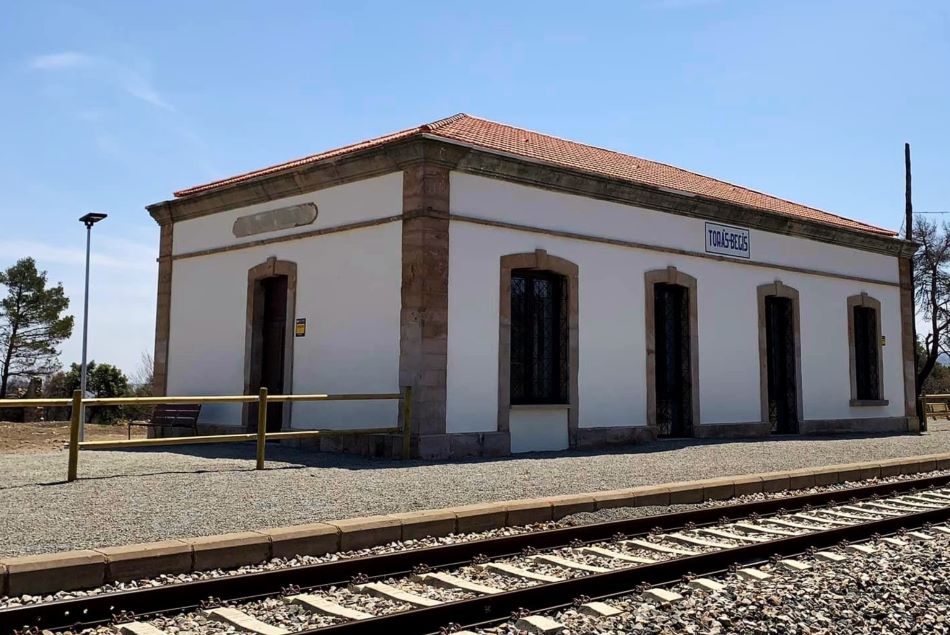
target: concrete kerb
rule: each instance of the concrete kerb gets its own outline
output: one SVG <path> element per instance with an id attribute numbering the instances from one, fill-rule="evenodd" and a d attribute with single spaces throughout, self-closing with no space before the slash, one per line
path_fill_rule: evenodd
<path id="1" fill-rule="evenodd" d="M 457 533 L 473 533 L 485 531 L 505 526 L 507 521 L 507 504 L 503 502 L 496 502 L 492 503 L 481 503 L 454 507 L 446 509 L 456 515 Z"/>
<path id="2" fill-rule="evenodd" d="M 0 593 L 11 595 L 36 594 L 95 587 L 108 582 L 254 564 L 276 557 L 290 558 L 299 555 L 319 555 L 383 545 L 392 542 L 473 532 L 552 521 L 574 513 L 628 506 L 661 506 L 725 499 L 741 495 L 832 484 L 950 468 L 950 453 L 871 462 L 828 466 L 629 488 L 591 493 L 474 504 L 441 509 L 374 516 L 214 536 L 2 559 L 0 563 Z"/>
<path id="3" fill-rule="evenodd" d="M 551 503 L 552 519 L 557 520 L 573 514 L 585 512 L 593 512 L 596 508 L 596 504 L 594 498 L 594 494 L 563 495 L 547 497 L 539 500 Z"/>
<path id="4" fill-rule="evenodd" d="M 340 533 L 340 551 L 346 551 L 366 548 L 391 542 L 396 542 L 402 540 L 402 523 L 400 518 L 395 515 L 377 515 L 373 516 L 346 519 L 327 523 L 337 528 Z"/>
<path id="5" fill-rule="evenodd" d="M 816 474 L 812 471 L 807 469 L 802 469 L 789 472 L 789 489 L 802 489 L 816 486 L 817 481 Z"/>
<path id="6" fill-rule="evenodd" d="M 702 503 L 704 499 L 706 484 L 702 481 L 688 481 L 670 485 L 667 489 L 669 494 L 669 505 Z"/>
<path id="7" fill-rule="evenodd" d="M 735 496 L 741 496 L 762 493 L 763 489 L 762 476 L 757 474 L 736 477 L 733 481 L 735 489 Z"/>
<path id="8" fill-rule="evenodd" d="M 315 555 L 322 555 L 336 552 L 340 550 L 340 530 L 336 526 L 325 523 L 307 524 L 262 530 L 258 532 L 268 537 L 271 547 L 270 558 L 292 558 L 299 554 Z"/>
<path id="9" fill-rule="evenodd" d="M 635 507 L 654 506 L 662 506 L 669 505 L 670 497 L 669 486 L 645 486 L 631 489 L 635 494 Z"/>
<path id="10" fill-rule="evenodd" d="M 78 550 L 58 553 L 27 556 L 6 559 L 3 564 L 6 569 L 6 592 L 12 597 L 27 594 L 36 595 L 61 590 L 75 590 L 100 586 L 106 582 L 106 558 L 100 553 L 90 550 Z"/>
<path id="11" fill-rule="evenodd" d="M 882 463 L 869 464 L 867 463 L 856 463 L 840 466 L 838 473 L 838 483 L 844 483 L 882 477 Z"/>
<path id="12" fill-rule="evenodd" d="M 506 509 L 507 515 L 506 526 L 517 526 L 547 522 L 553 520 L 553 513 L 552 504 L 550 498 L 544 499 L 527 499 L 506 501 Z"/>
<path id="13" fill-rule="evenodd" d="M 595 510 L 607 509 L 621 507 L 631 507 L 636 506 L 637 492 L 637 488 L 627 488 L 623 489 L 611 490 L 596 493 L 593 495 L 595 506 Z"/>
<path id="14" fill-rule="evenodd" d="M 790 476 L 787 471 L 784 472 L 774 472 L 761 474 L 762 482 L 762 491 L 765 493 L 773 493 L 788 490 L 790 487 Z"/>
<path id="15" fill-rule="evenodd" d="M 704 501 L 711 500 L 725 500 L 734 497 L 736 489 L 734 479 L 727 477 L 723 478 L 706 480 L 703 485 L 702 498 Z"/>
<path id="16" fill-rule="evenodd" d="M 193 546 L 179 539 L 156 542 L 100 548 L 95 550 L 106 558 L 106 568 L 105 577 L 107 581 L 131 581 L 166 574 L 182 574 L 191 572 L 194 568 Z"/>
<path id="17" fill-rule="evenodd" d="M 269 537 L 261 532 L 249 531 L 194 538 L 185 541 L 192 546 L 193 554 L 193 567 L 196 571 L 212 569 L 236 568 L 245 565 L 261 563 L 269 559 L 271 552 L 271 546 Z"/>
<path id="18" fill-rule="evenodd" d="M 393 515 L 401 521 L 401 540 L 416 540 L 425 538 L 429 536 L 442 536 L 457 532 L 457 516 L 452 510 L 429 510 L 403 513 Z"/>
<path id="19" fill-rule="evenodd" d="M 936 465 L 937 463 L 936 458 L 924 458 L 922 457 L 915 469 L 912 472 L 908 471 L 901 472 L 906 474 L 911 473 L 916 473 L 933 471 L 937 469 Z"/>

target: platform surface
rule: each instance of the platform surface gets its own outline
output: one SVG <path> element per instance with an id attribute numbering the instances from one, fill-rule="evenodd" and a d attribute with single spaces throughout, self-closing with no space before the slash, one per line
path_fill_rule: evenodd
<path id="1" fill-rule="evenodd" d="M 201 446 L 119 452 L 82 452 L 78 482 L 65 484 L 66 453 L 0 454 L 0 557 L 182 538 L 477 503 L 579 493 L 724 476 L 950 452 L 950 425 L 937 421 L 925 435 L 802 437 L 726 441 L 668 440 L 605 452 L 555 452 L 441 463 L 391 461 L 268 446 L 267 471 L 255 472 L 253 445 Z"/>

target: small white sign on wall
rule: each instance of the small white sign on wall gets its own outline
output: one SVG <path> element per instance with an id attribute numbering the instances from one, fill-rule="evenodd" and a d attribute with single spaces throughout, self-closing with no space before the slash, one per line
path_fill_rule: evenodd
<path id="1" fill-rule="evenodd" d="M 750 233 L 748 229 L 706 222 L 705 227 L 705 251 L 709 253 L 749 259 L 751 255 L 750 246 Z"/>

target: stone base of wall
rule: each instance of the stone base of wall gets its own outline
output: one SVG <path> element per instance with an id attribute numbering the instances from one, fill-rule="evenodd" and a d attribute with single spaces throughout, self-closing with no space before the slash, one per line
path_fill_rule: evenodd
<path id="1" fill-rule="evenodd" d="M 507 434 L 496 432 L 479 433 L 438 434 L 417 436 L 411 439 L 410 452 L 412 457 L 427 460 L 437 460 L 453 458 L 482 457 L 497 457 L 510 455 L 510 442 Z M 320 450 L 340 452 L 355 452 L 370 456 L 386 458 L 401 458 L 403 438 L 397 434 L 372 436 L 354 438 L 324 438 Z"/>
<path id="2" fill-rule="evenodd" d="M 800 434 L 868 433 L 916 432 L 917 418 L 899 417 L 882 417 L 880 418 L 865 418 L 822 420 L 807 420 L 800 423 Z"/>
<path id="3" fill-rule="evenodd" d="M 636 444 L 654 441 L 657 437 L 655 428 L 647 426 L 625 426 L 617 427 L 577 428 L 576 449 L 583 450 L 600 449 L 615 446 Z"/>
<path id="4" fill-rule="evenodd" d="M 771 424 L 767 422 L 747 422 L 745 423 L 711 424 L 702 424 L 694 427 L 694 436 L 697 438 L 708 438 L 712 439 L 727 438 L 739 438 L 760 437 L 769 436 L 771 432 Z"/>
<path id="5" fill-rule="evenodd" d="M 471 433 L 436 434 L 413 437 L 411 443 L 411 457 L 424 460 L 439 460 L 475 457 L 498 457 L 511 455 L 509 435 L 501 432 L 475 432 Z M 394 459 L 402 456 L 402 436 L 398 434 L 329 436 L 315 439 L 294 439 L 281 442 L 284 446 Z M 900 417 L 882 417 L 827 420 L 808 420 L 800 422 L 799 435 L 863 433 L 905 433 L 918 431 L 916 418 Z M 625 426 L 621 427 L 579 428 L 576 434 L 575 450 L 593 450 L 651 442 L 657 439 L 656 429 L 649 426 Z M 771 426 L 767 421 L 723 424 L 703 424 L 694 427 L 694 437 L 703 439 L 764 438 L 771 435 Z M 245 432 L 241 427 L 206 424 L 199 424 L 199 434 L 235 434 Z M 181 436 L 184 431 L 175 429 L 174 433 L 166 430 L 158 430 L 158 436 Z"/>

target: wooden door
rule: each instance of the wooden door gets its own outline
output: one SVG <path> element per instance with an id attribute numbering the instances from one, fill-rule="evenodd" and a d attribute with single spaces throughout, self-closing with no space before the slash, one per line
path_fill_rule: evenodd
<path id="1" fill-rule="evenodd" d="M 273 276 L 260 281 L 260 288 L 255 298 L 259 305 L 254 312 L 254 344 L 252 353 L 255 357 L 251 365 L 252 371 L 250 387 L 254 394 L 265 386 L 270 394 L 283 394 L 285 390 L 284 382 L 285 355 L 287 340 L 287 317 L 288 278 L 284 276 Z M 276 432 L 282 430 L 283 403 L 267 403 L 267 432 Z M 257 428 L 257 404 L 250 404 L 248 426 L 253 430 Z"/>
<path id="2" fill-rule="evenodd" d="M 656 420 L 659 435 L 671 437 L 692 437 L 692 380 L 690 346 L 689 291 L 686 287 L 669 284 L 655 284 L 654 289 L 655 348 L 656 353 L 655 374 L 655 385 Z"/>
<path id="3" fill-rule="evenodd" d="M 792 299 L 783 297 L 769 296 L 765 298 L 766 326 L 766 342 L 768 402 L 768 413 L 772 433 L 791 434 L 798 432 L 798 395 L 793 308 Z"/>

